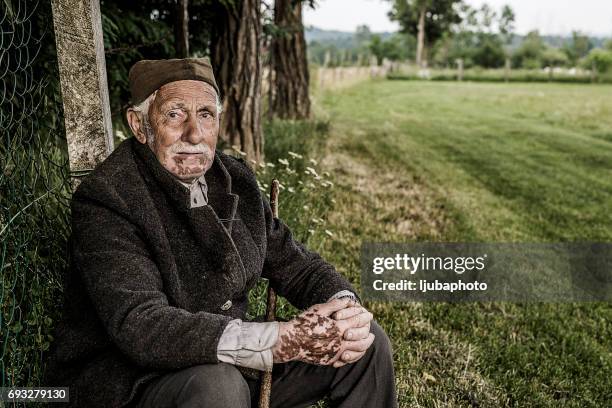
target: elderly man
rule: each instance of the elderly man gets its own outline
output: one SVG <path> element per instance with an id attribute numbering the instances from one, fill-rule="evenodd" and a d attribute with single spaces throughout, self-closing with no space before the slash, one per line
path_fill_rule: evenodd
<path id="1" fill-rule="evenodd" d="M 304 407 L 326 396 L 339 407 L 392 407 L 396 404 L 391 352 L 388 338 L 358 301 L 350 284 L 318 255 L 294 240 L 286 224 L 273 218 L 269 204 L 258 189 L 254 173 L 244 162 L 216 151 L 221 105 L 211 65 L 204 59 L 144 60 L 134 64 L 129 74 L 133 105 L 126 113 L 134 137 L 124 142 L 80 184 L 72 199 L 71 268 L 66 280 L 64 320 L 59 324 L 49 362 L 46 385 L 69 386 L 72 407 L 250 407 L 257 399 L 258 383 L 251 370 L 273 370 L 272 407 Z M 288 322 L 246 322 L 248 294 L 260 277 L 268 278 L 275 290 L 304 312 Z"/>

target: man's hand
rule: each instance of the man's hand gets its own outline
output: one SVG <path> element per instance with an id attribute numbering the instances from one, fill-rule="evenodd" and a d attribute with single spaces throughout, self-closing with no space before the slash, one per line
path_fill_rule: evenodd
<path id="1" fill-rule="evenodd" d="M 335 299 L 327 303 L 315 305 L 305 311 L 289 322 L 280 322 L 279 339 L 272 350 L 275 363 L 297 360 L 318 365 L 335 365 L 338 361 L 339 366 L 358 360 L 372 343 L 375 335 L 369 333 L 369 321 L 373 318 L 369 312 L 351 314 L 337 320 L 331 317 L 335 313 L 343 310 L 352 311 L 357 305 L 349 299 Z M 363 330 L 364 325 L 368 325 L 368 335 L 364 338 L 357 338 Z M 347 361 L 339 361 L 344 353 L 349 353 Z M 349 332 L 351 337 L 355 336 L 353 340 L 345 340 Z"/>
<path id="2" fill-rule="evenodd" d="M 338 322 L 346 322 L 349 327 L 343 334 L 344 341 L 344 350 L 340 355 L 338 360 L 332 364 L 337 368 L 347 364 L 357 362 L 365 353 L 374 340 L 374 335 L 370 333 L 370 323 L 374 316 L 360 305 L 354 303 L 345 308 L 334 313 L 333 318 Z"/>

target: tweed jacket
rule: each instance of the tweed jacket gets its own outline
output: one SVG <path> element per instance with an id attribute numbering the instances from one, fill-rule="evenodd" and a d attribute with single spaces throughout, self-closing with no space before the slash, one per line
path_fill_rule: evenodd
<path id="1" fill-rule="evenodd" d="M 322 302 L 341 290 L 354 290 L 344 278 L 318 255 L 294 240 L 288 227 L 281 221 L 273 218 L 268 201 L 261 195 L 253 172 L 244 162 L 219 152 L 215 154 L 213 165 L 205 174 L 209 201 L 205 206 L 190 208 L 190 193 L 159 162 L 151 150 L 132 137 L 124 142 L 80 184 L 72 199 L 71 267 L 65 278 L 63 319 L 58 325 L 48 361 L 45 385 L 70 386 L 70 406 L 89 407 L 111 407 L 128 406 L 146 381 L 165 372 L 203 363 L 217 363 L 217 343 L 228 322 L 235 318 L 244 318 L 248 304 L 248 292 L 261 276 L 268 279 L 277 292 L 300 309 Z"/>

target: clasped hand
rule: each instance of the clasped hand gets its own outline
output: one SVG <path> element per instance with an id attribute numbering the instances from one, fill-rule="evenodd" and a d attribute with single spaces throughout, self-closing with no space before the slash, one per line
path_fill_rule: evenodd
<path id="1" fill-rule="evenodd" d="M 327 303 L 314 305 L 300 314 L 289 322 L 280 322 L 279 338 L 273 349 L 274 362 L 278 363 L 296 360 L 319 365 L 332 365 L 337 368 L 349 363 L 353 363 L 359 360 L 363 356 L 374 340 L 374 336 L 370 331 L 370 325 L 373 315 L 364 308 L 350 299 L 343 298 L 333 300 Z"/>

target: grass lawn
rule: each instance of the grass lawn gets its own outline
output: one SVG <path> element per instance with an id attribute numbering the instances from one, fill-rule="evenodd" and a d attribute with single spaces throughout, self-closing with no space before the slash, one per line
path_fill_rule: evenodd
<path id="1" fill-rule="evenodd" d="M 334 189 L 335 204 L 325 223 L 335 236 L 321 247 L 322 255 L 358 284 L 360 244 L 364 241 L 459 241 L 504 242 L 612 241 L 612 86 L 602 85 L 451 83 L 383 80 L 364 83 L 341 91 L 318 93 L 316 101 L 321 115 L 331 121 L 331 133 L 320 158 L 337 183 Z M 369 303 L 369 307 L 388 332 L 394 344 L 398 388 L 401 406 L 533 406 L 556 407 L 612 406 L 612 307 L 608 304 L 534 304 L 486 303 L 463 304 Z"/>

